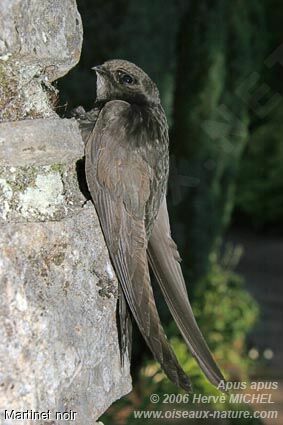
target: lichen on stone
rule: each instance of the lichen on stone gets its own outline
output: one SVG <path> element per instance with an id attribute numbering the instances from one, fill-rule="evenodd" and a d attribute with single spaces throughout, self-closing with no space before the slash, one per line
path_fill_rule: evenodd
<path id="1" fill-rule="evenodd" d="M 12 199 L 13 193 L 13 192 L 12 188 L 5 179 L 1 178 L 0 179 L 0 199 L 2 199 L 2 201 L 0 205 L 0 216 L 2 216 L 4 220 L 7 218 L 7 214 L 9 213 L 10 209 L 9 201 Z"/>
<path id="2" fill-rule="evenodd" d="M 39 166 L 11 167 L 5 166 L 0 168 L 0 219 L 7 221 L 21 220 L 28 221 L 43 221 L 47 219 L 54 220 L 61 219 L 71 212 L 82 206 L 85 200 L 80 190 L 76 174 L 76 164 L 61 164 L 57 163 L 49 166 Z"/>
<path id="3" fill-rule="evenodd" d="M 28 187 L 24 192 L 19 194 L 19 202 L 18 209 L 24 217 L 30 216 L 31 215 L 36 216 L 41 215 L 46 216 L 53 217 L 55 212 L 58 205 L 63 202 L 63 186 L 60 174 L 58 173 L 51 173 L 46 175 L 37 174 L 35 181 L 35 187 Z"/>

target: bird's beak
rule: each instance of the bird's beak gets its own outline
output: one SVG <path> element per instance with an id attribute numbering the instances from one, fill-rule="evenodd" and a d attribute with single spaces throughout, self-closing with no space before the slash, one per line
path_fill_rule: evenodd
<path id="1" fill-rule="evenodd" d="M 96 72 L 96 73 L 101 74 L 105 74 L 106 72 L 106 71 L 102 65 L 100 65 L 90 68 Z"/>

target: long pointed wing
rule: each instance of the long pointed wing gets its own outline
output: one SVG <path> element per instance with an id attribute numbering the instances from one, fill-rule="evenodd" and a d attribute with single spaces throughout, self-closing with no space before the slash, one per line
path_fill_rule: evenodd
<path id="1" fill-rule="evenodd" d="M 185 284 L 180 264 L 180 257 L 175 244 L 171 237 L 170 227 L 166 202 L 165 198 L 161 206 L 149 241 L 148 252 L 149 262 L 158 281 L 171 313 L 190 350 L 211 383 L 217 386 L 224 378 L 213 358 L 197 324 L 189 301 Z"/>
<path id="2" fill-rule="evenodd" d="M 148 165 L 135 151 L 135 142 L 133 134 L 128 134 L 128 122 L 126 118 L 129 106 L 126 102 L 118 101 L 113 101 L 106 104 L 100 114 L 95 127 L 87 142 L 86 151 L 86 173 L 89 190 L 93 199 L 101 224 L 108 249 L 119 281 L 128 304 L 137 323 L 149 347 L 169 378 L 177 385 L 189 391 L 190 387 L 189 379 L 180 366 L 162 328 L 156 307 L 150 281 L 146 251 L 147 247 L 147 241 L 144 221 L 145 207 L 146 202 L 150 195 L 150 169 Z"/>

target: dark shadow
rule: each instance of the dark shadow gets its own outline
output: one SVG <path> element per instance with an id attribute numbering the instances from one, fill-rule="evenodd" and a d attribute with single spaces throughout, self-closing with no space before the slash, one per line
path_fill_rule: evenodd
<path id="1" fill-rule="evenodd" d="M 88 202 L 88 200 L 92 200 L 90 193 L 88 189 L 86 178 L 85 169 L 85 157 L 83 157 L 76 162 L 76 170 L 78 182 L 80 190 L 86 199 Z"/>

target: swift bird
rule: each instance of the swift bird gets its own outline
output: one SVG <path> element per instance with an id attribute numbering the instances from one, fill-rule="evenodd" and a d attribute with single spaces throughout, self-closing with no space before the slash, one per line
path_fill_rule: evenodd
<path id="1" fill-rule="evenodd" d="M 120 284 L 119 308 L 122 358 L 129 349 L 131 339 L 130 310 L 146 342 L 168 377 L 173 383 L 187 391 L 191 390 L 190 380 L 179 364 L 167 339 L 160 321 L 154 298 L 149 275 L 149 265 L 153 270 L 172 315 L 186 343 L 210 382 L 217 386 L 224 379 L 210 352 L 193 315 L 180 265 L 180 257 L 175 244 L 171 237 L 166 201 L 166 192 L 169 168 L 168 127 L 164 111 L 161 105 L 157 87 L 145 72 L 135 65 L 125 60 L 111 60 L 94 68 L 97 75 L 97 97 L 94 112 L 86 113 L 78 112 L 79 118 L 86 143 L 86 159 L 85 168 L 88 187 L 98 215 L 112 262 Z"/>

